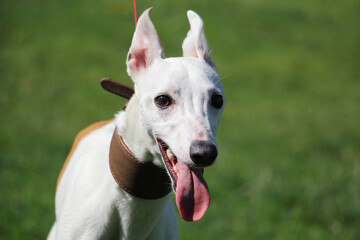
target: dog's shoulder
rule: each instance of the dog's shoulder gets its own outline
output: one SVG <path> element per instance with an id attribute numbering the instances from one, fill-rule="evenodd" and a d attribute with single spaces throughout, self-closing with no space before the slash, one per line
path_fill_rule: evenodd
<path id="1" fill-rule="evenodd" d="M 101 128 L 111 124 L 113 121 L 114 123 L 114 119 L 112 119 L 110 120 L 100 121 L 92 124 L 79 132 L 76 136 L 70 151 L 65 161 L 61 171 L 58 178 L 57 182 L 57 186 L 58 186 L 67 167 L 70 161 L 70 160 L 74 154 L 75 150 L 77 149 L 79 144 L 83 139 Z M 113 129 L 110 125 L 109 127 L 110 127 Z M 114 130 L 109 130 L 112 131 Z"/>

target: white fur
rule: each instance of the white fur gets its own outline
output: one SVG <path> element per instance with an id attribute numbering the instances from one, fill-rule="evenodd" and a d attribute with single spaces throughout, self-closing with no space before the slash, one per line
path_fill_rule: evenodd
<path id="1" fill-rule="evenodd" d="M 184 57 L 165 59 L 159 39 L 149 17 L 150 9 L 143 13 L 139 20 L 130 49 L 127 62 L 127 69 L 135 84 L 135 94 L 129 102 L 126 111 L 122 111 L 117 114 L 115 120 L 89 134 L 80 142 L 69 163 L 59 184 L 56 195 L 56 220 L 47 239 L 178 239 L 178 226 L 176 213 L 170 194 L 158 200 L 146 200 L 137 198 L 128 194 L 119 187 L 111 175 L 108 162 L 109 148 L 112 135 L 116 126 L 128 146 L 138 159 L 143 162 L 150 161 L 159 166 L 163 167 L 160 153 L 155 138 L 160 138 L 168 144 L 177 158 L 190 166 L 194 165 L 189 156 L 190 143 L 194 140 L 210 140 L 216 145 L 215 135 L 224 108 L 214 109 L 209 103 L 211 97 L 214 92 L 224 95 L 222 83 L 212 63 L 204 34 L 202 21 L 196 13 L 189 11 L 188 16 L 191 27 L 188 35 L 183 44 Z M 168 109 L 160 109 L 153 101 L 157 96 L 166 93 L 175 101 Z"/>

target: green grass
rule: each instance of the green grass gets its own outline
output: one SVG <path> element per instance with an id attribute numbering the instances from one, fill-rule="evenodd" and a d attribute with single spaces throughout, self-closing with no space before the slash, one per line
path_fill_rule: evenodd
<path id="1" fill-rule="evenodd" d="M 217 137 L 222 151 L 216 165 L 206 170 L 206 178 L 210 187 L 212 199 L 210 208 L 201 222 L 189 223 L 180 220 L 180 239 L 220 239 L 333 240 L 360 239 L 360 29 L 360 3 L 356 0 L 334 1 L 317 0 L 291 1 L 280 0 L 168 1 L 161 0 L 147 1 L 138 1 L 139 13 L 151 6 L 155 7 L 152 18 L 164 45 L 167 56 L 181 56 L 181 43 L 188 29 L 185 10 L 194 9 L 204 19 L 209 42 L 226 90 L 227 104 Z M 0 6 L 0 239 L 44 239 L 54 219 L 54 198 L 56 179 L 76 133 L 92 122 L 111 118 L 122 106 L 124 101 L 103 91 L 98 84 L 101 77 L 111 77 L 131 85 L 125 71 L 125 60 L 134 29 L 131 0 L 52 0 L 48 1 L 2 0 Z"/>

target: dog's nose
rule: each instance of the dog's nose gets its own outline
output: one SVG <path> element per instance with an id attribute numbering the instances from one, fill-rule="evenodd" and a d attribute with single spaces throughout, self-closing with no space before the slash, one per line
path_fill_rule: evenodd
<path id="1" fill-rule="evenodd" d="M 194 141 L 193 141 L 190 147 L 190 156 L 193 162 L 197 165 L 203 167 L 210 166 L 215 160 L 218 154 L 216 146 L 210 141 L 202 141 L 196 140 Z"/>

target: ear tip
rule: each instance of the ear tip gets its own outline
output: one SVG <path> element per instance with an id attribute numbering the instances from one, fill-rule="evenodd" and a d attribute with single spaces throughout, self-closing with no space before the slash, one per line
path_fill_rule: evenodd
<path id="1" fill-rule="evenodd" d="M 189 20 L 194 18 L 198 16 L 194 11 L 190 10 L 189 11 L 188 9 L 187 14 Z"/>
<path id="2" fill-rule="evenodd" d="M 153 7 L 149 7 L 151 8 L 146 9 L 141 15 L 138 20 L 138 22 L 144 21 L 141 19 L 150 19 L 150 13 L 153 9 Z"/>
<path id="3" fill-rule="evenodd" d="M 195 12 L 191 10 L 188 10 L 187 12 L 187 16 L 190 23 L 190 25 L 195 27 L 196 25 L 198 26 L 202 26 L 203 24 L 203 22 L 200 16 Z"/>
<path id="4" fill-rule="evenodd" d="M 145 11 L 148 15 L 153 9 L 153 7 L 151 7 L 147 9 Z"/>

